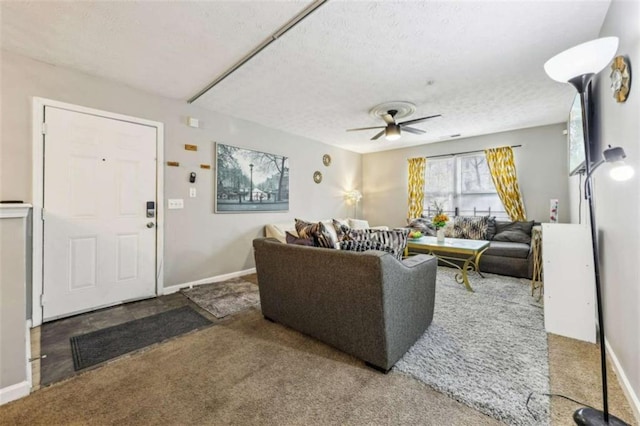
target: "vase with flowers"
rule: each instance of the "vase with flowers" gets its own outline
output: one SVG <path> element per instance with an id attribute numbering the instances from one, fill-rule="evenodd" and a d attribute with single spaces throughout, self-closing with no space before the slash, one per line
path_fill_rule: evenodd
<path id="1" fill-rule="evenodd" d="M 444 228 L 449 218 L 443 211 L 442 205 L 434 201 L 435 214 L 432 219 L 432 225 L 436 228 L 436 232 L 437 242 L 441 243 L 444 242 L 445 235 Z"/>

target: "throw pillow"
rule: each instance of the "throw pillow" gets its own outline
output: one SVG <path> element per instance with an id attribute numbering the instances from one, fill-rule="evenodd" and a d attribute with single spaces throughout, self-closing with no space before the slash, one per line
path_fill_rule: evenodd
<path id="1" fill-rule="evenodd" d="M 518 242 L 528 244 L 530 244 L 531 236 L 531 232 L 534 224 L 533 220 L 528 222 L 505 222 L 507 223 L 496 222 L 497 231 L 493 238 L 494 241 L 513 242 Z"/>
<path id="2" fill-rule="evenodd" d="M 339 243 L 335 231 L 333 227 L 325 226 L 325 224 L 319 221 L 317 230 L 312 234 L 316 246 L 319 247 L 335 249 L 339 248 Z"/>
<path id="3" fill-rule="evenodd" d="M 433 225 L 429 219 L 425 218 L 416 218 L 412 219 L 407 219 L 408 227 L 415 231 L 420 231 L 423 235 L 434 236 L 436 235 L 436 231 Z"/>
<path id="4" fill-rule="evenodd" d="M 300 238 L 294 235 L 287 231 L 285 231 L 286 237 L 286 242 L 287 244 L 291 244 L 307 246 L 314 246 L 314 242 L 312 239 L 306 238 Z"/>
<path id="5" fill-rule="evenodd" d="M 317 232 L 320 223 L 312 223 L 296 218 L 295 221 L 295 228 L 297 233 L 300 238 L 309 238 L 309 239 L 313 238 L 313 233 Z"/>
<path id="6" fill-rule="evenodd" d="M 492 240 L 493 238 L 497 232 L 497 227 L 496 220 L 495 216 L 487 216 L 487 229 L 485 237 L 486 240 Z"/>
<path id="7" fill-rule="evenodd" d="M 348 239 L 348 235 L 351 228 L 348 223 L 347 221 L 343 221 L 335 219 L 332 219 L 332 221 L 334 228 L 336 232 L 338 241 L 343 241 Z"/>
<path id="8" fill-rule="evenodd" d="M 340 249 L 343 250 L 361 252 L 371 250 L 376 250 L 388 252 L 397 258 L 397 256 L 393 248 L 385 245 L 377 241 L 370 240 L 358 241 L 351 240 L 348 240 L 340 242 Z"/>
<path id="9" fill-rule="evenodd" d="M 488 216 L 457 216 L 454 220 L 454 228 L 453 233 L 455 238 L 479 240 L 486 238 L 488 223 Z"/>
<path id="10" fill-rule="evenodd" d="M 401 260 L 408 242 L 408 234 L 410 230 L 407 228 L 398 228 L 394 230 L 368 229 L 351 229 L 347 237 L 348 240 L 359 241 L 376 241 L 393 248 L 396 257 Z"/>

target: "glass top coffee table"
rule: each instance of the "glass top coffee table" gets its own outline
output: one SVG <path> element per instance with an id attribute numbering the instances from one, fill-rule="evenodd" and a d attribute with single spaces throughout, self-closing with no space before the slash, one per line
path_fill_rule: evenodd
<path id="1" fill-rule="evenodd" d="M 479 270 L 479 264 L 482 254 L 489 248 L 490 242 L 482 240 L 476 240 L 449 238 L 445 238 L 444 242 L 437 242 L 437 237 L 426 236 L 416 239 L 409 239 L 407 246 L 407 255 L 411 249 L 415 252 L 425 253 L 436 256 L 439 260 L 460 270 L 460 273 L 456 274 L 455 278 L 457 282 L 464 285 L 468 291 L 473 291 L 468 279 L 468 271 L 476 271 L 482 278 L 482 275 Z M 460 266 L 452 260 L 464 261 L 464 265 Z M 462 255 L 458 257 L 451 255 Z"/>

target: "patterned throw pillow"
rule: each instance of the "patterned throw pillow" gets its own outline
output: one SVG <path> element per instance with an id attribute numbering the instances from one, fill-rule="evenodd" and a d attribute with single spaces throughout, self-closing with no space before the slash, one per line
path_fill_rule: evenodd
<path id="1" fill-rule="evenodd" d="M 313 235 L 314 242 L 317 247 L 319 247 L 335 249 L 339 248 L 339 243 L 335 231 L 332 227 L 327 226 L 323 223 L 319 222 L 317 231 Z"/>
<path id="2" fill-rule="evenodd" d="M 487 240 L 492 240 L 495 235 L 497 232 L 497 228 L 496 217 L 494 216 L 488 216 L 487 225 L 487 230 L 485 238 Z"/>
<path id="3" fill-rule="evenodd" d="M 316 247 L 334 248 L 338 248 L 338 241 L 334 230 L 328 230 L 326 226 L 322 222 L 312 223 L 299 219 L 295 219 L 295 228 L 300 238 L 312 239 Z"/>
<path id="4" fill-rule="evenodd" d="M 430 219 L 425 218 L 407 219 L 408 227 L 415 231 L 420 231 L 423 235 L 434 236 L 436 235 L 436 231 L 432 224 Z"/>
<path id="5" fill-rule="evenodd" d="M 478 240 L 485 239 L 487 234 L 488 220 L 488 216 L 458 216 L 454 218 L 453 235 L 454 238 L 460 238 Z"/>
<path id="6" fill-rule="evenodd" d="M 313 238 L 313 233 L 316 233 L 319 227 L 319 223 L 312 223 L 296 218 L 295 221 L 295 228 L 297 233 L 300 238 Z"/>
<path id="7" fill-rule="evenodd" d="M 348 239 L 348 235 L 351 229 L 347 221 L 341 221 L 336 219 L 332 219 L 332 222 L 337 235 L 337 238 L 339 242 L 344 241 Z"/>
<path id="8" fill-rule="evenodd" d="M 340 250 L 354 251 L 361 252 L 369 250 L 376 250 L 388 252 L 397 258 L 397 255 L 392 247 L 383 244 L 377 241 L 369 240 L 358 241 L 350 240 L 347 240 L 340 242 Z"/>
<path id="9" fill-rule="evenodd" d="M 368 240 L 380 242 L 381 244 L 389 246 L 393 248 L 395 256 L 400 260 L 402 260 L 402 256 L 407 245 L 409 229 L 403 228 L 405 229 L 388 230 L 370 229 L 353 229 L 349 232 L 348 237 L 349 240 L 360 241 L 364 241 Z"/>
<path id="10" fill-rule="evenodd" d="M 286 242 L 287 244 L 291 244 L 309 246 L 314 246 L 314 242 L 313 239 L 307 238 L 299 238 L 296 236 L 287 231 L 285 231 L 286 237 Z"/>

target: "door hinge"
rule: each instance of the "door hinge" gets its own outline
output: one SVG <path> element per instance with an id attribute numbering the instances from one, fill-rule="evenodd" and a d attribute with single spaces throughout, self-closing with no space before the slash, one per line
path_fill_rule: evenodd
<path id="1" fill-rule="evenodd" d="M 45 219 L 45 209 L 42 209 L 41 212 L 41 220 L 44 221 Z"/>
<path id="2" fill-rule="evenodd" d="M 41 131 L 43 135 L 46 135 L 47 133 L 47 123 L 43 122 L 42 124 Z"/>
<path id="3" fill-rule="evenodd" d="M 44 294 L 41 294 L 40 297 L 40 306 L 44 307 Z"/>

